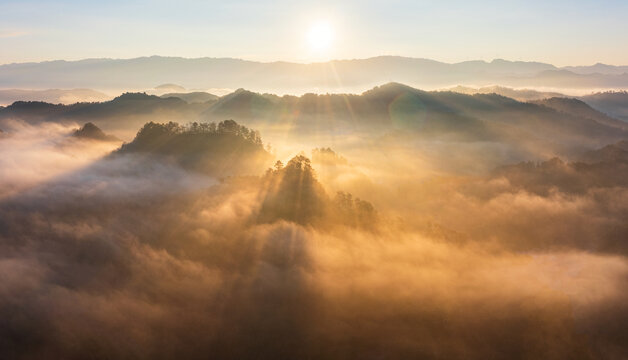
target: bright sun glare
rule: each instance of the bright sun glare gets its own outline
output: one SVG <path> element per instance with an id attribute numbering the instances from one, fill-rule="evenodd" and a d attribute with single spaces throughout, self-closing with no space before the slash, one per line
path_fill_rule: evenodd
<path id="1" fill-rule="evenodd" d="M 329 23 L 325 22 L 317 22 L 311 26 L 308 32 L 307 37 L 309 47 L 312 52 L 319 53 L 323 52 L 329 49 L 333 40 L 333 30 Z"/>

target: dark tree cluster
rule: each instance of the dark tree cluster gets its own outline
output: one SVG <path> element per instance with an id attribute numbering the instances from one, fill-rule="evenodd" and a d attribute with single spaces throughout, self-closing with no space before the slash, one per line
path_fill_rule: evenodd
<path id="1" fill-rule="evenodd" d="M 262 145 L 261 135 L 257 130 L 253 130 L 239 124 L 233 120 L 224 120 L 217 124 L 213 122 L 209 123 L 200 122 L 194 122 L 183 125 L 175 122 L 170 122 L 161 124 L 153 122 L 146 123 L 140 130 L 137 135 L 138 138 L 146 137 L 151 138 L 166 135 L 195 134 L 217 134 L 221 135 L 226 134 L 234 135 L 240 137 L 258 145 Z"/>
<path id="2" fill-rule="evenodd" d="M 302 224 L 315 224 L 322 227 L 340 225 L 373 230 L 378 218 L 376 210 L 371 203 L 354 197 L 350 193 L 338 192 L 333 201 L 328 197 L 323 187 L 318 181 L 314 170 L 309 159 L 301 154 L 293 158 L 284 166 L 281 161 L 277 161 L 273 169 L 268 169 L 265 176 L 264 197 L 259 218 L 259 222 L 273 222 L 281 219 Z"/>
<path id="3" fill-rule="evenodd" d="M 266 172 L 264 189 L 266 193 L 260 213 L 260 222 L 273 222 L 280 219 L 291 221 L 301 224 L 310 224 L 322 218 L 326 212 L 328 199 L 322 186 L 318 181 L 309 159 L 301 154 L 288 161 L 285 167 L 279 160 L 275 165 L 275 169 L 270 169 Z"/>
<path id="4" fill-rule="evenodd" d="M 316 148 L 312 150 L 312 160 L 317 163 L 324 163 L 330 165 L 348 165 L 348 161 L 342 156 L 338 154 L 330 148 L 328 147 L 326 148 Z"/>
<path id="5" fill-rule="evenodd" d="M 345 225 L 364 228 L 374 228 L 378 219 L 377 213 L 374 207 L 371 203 L 352 196 L 352 194 L 344 192 L 338 192 L 333 200 L 334 208 L 337 212 L 339 216 L 345 223 Z"/>
<path id="6" fill-rule="evenodd" d="M 72 136 L 76 138 L 83 139 L 103 141 L 119 141 L 119 139 L 114 136 L 106 134 L 99 128 L 91 122 L 89 122 L 79 129 L 78 129 L 73 132 Z"/>
<path id="7" fill-rule="evenodd" d="M 259 133 L 238 124 L 232 120 L 226 120 L 217 124 L 213 123 L 193 123 L 182 125 L 175 122 L 161 123 L 150 122 L 145 124 L 137 134 L 132 142 L 123 144 L 120 149 L 115 152 L 113 156 L 134 153 L 141 153 L 175 162 L 186 169 L 197 171 L 214 176 L 249 175 L 261 173 L 271 162 L 271 155 L 265 150 Z"/>

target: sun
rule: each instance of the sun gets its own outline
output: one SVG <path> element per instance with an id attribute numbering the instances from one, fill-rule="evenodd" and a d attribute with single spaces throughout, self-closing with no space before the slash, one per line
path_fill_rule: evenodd
<path id="1" fill-rule="evenodd" d="M 333 40 L 334 34 L 333 29 L 328 22 L 320 21 L 313 24 L 309 29 L 307 36 L 307 40 L 310 51 L 314 53 L 321 53 L 327 51 L 331 47 Z"/>

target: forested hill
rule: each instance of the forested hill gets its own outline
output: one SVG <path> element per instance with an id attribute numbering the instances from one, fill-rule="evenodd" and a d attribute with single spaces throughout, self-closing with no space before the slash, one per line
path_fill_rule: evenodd
<path id="1" fill-rule="evenodd" d="M 224 176 L 236 174 L 258 174 L 271 164 L 272 157 L 264 148 L 259 132 L 247 128 L 231 120 L 226 120 L 219 123 L 192 123 L 184 126 L 174 122 L 160 124 L 152 122 L 147 123 L 141 128 L 132 142 L 124 144 L 112 155 L 119 156 L 134 154 L 161 157 L 175 162 L 183 167 L 216 176 Z"/>

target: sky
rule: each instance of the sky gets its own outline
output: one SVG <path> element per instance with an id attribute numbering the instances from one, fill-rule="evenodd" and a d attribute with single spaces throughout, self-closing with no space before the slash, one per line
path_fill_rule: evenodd
<path id="1" fill-rule="evenodd" d="M 93 58 L 129 58 L 155 55 L 189 57 L 231 57 L 249 60 L 307 62 L 392 55 L 427 58 L 448 62 L 502 58 L 509 60 L 540 61 L 560 66 L 573 65 L 589 65 L 599 62 L 616 65 L 628 65 L 628 29 L 625 21 L 628 17 L 628 0 L 580 0 L 562 1 L 534 0 L 444 1 L 440 0 L 334 1 L 241 0 L 221 1 L 180 0 L 127 0 L 91 1 L 0 0 L 0 63 Z M 314 30 L 323 27 L 324 40 Z"/>

